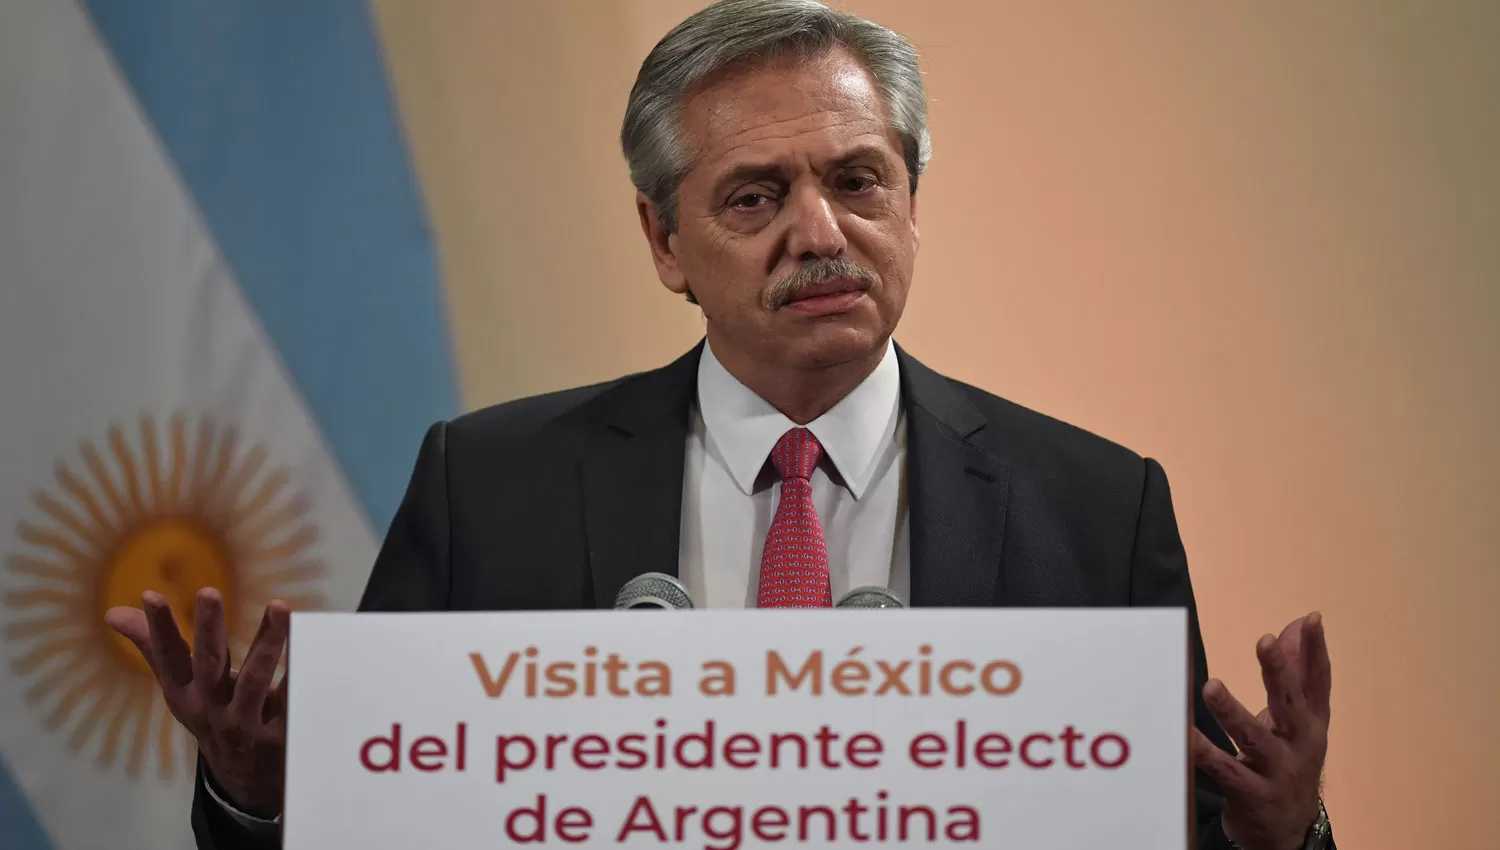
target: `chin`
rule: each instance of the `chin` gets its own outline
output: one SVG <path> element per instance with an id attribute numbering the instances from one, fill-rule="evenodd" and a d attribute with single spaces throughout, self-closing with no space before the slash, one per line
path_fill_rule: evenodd
<path id="1" fill-rule="evenodd" d="M 782 357 L 790 366 L 808 369 L 826 368 L 869 357 L 884 348 L 887 335 L 877 328 L 843 323 L 825 322 L 807 329 L 781 347 Z"/>

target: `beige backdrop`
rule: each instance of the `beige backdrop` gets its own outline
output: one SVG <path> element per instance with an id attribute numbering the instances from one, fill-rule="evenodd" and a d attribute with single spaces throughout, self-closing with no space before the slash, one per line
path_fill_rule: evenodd
<path id="1" fill-rule="evenodd" d="M 1170 474 L 1194 573 L 1212 668 L 1243 696 L 1260 695 L 1254 640 L 1314 607 L 1326 613 L 1335 667 L 1335 706 L 1326 798 L 1345 848 L 1496 847 L 1490 809 L 1500 800 L 1494 600 L 1500 580 L 1491 540 L 1500 512 L 1500 72 L 1500 3 L 1264 3 L 867 0 L 852 8 L 907 33 L 926 55 L 936 156 L 919 195 L 923 244 L 912 302 L 897 338 L 931 366 L 1159 457 Z M 615 133 L 636 67 L 654 41 L 698 4 L 679 0 L 418 3 L 377 1 L 383 35 L 444 264 L 466 405 L 472 407 L 660 365 L 693 345 L 702 327 L 695 311 L 659 287 L 638 231 Z"/>

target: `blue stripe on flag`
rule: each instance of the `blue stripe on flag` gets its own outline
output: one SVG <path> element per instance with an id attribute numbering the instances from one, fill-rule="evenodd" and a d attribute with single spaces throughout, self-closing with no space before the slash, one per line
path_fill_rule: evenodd
<path id="1" fill-rule="evenodd" d="M 6 850 L 51 850 L 53 845 L 38 822 L 23 793 L 12 776 L 4 760 L 0 757 L 0 836 L 4 837 Z"/>
<path id="2" fill-rule="evenodd" d="M 196 0 L 84 0 L 98 28 L 207 220 L 207 224 L 321 429 L 378 535 L 383 534 L 401 497 L 423 432 L 433 420 L 453 416 L 457 407 L 444 310 L 424 212 L 416 190 L 368 9 L 358 0 L 259 0 L 249 3 L 203 3 Z"/>

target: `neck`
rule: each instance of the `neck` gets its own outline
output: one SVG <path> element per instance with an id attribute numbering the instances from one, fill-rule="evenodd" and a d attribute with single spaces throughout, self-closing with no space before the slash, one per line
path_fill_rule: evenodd
<path id="1" fill-rule="evenodd" d="M 884 341 L 872 351 L 855 359 L 830 364 L 806 367 L 777 363 L 758 362 L 727 346 L 713 346 L 714 355 L 731 375 L 797 425 L 805 425 L 821 416 L 836 405 L 872 373 L 887 353 L 888 341 Z"/>

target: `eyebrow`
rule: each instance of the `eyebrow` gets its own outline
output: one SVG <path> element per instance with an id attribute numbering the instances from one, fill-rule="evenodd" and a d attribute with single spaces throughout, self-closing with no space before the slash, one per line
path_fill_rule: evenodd
<path id="1" fill-rule="evenodd" d="M 886 149 L 879 145 L 871 143 L 863 143 L 856 146 L 834 162 L 835 167 L 845 167 L 857 160 L 871 158 L 886 160 Z"/>
<path id="2" fill-rule="evenodd" d="M 733 188 L 745 183 L 764 181 L 784 182 L 785 169 L 781 164 L 747 163 L 734 168 L 714 182 L 713 197 L 717 199 Z"/>
<path id="3" fill-rule="evenodd" d="M 738 185 L 760 181 L 771 181 L 784 182 L 786 169 L 781 163 L 746 163 L 735 167 L 714 182 L 713 197 L 717 198 Z M 882 146 L 871 143 L 863 143 L 856 146 L 832 162 L 831 168 L 835 169 L 844 168 L 857 161 L 865 159 L 887 160 L 887 152 Z"/>

